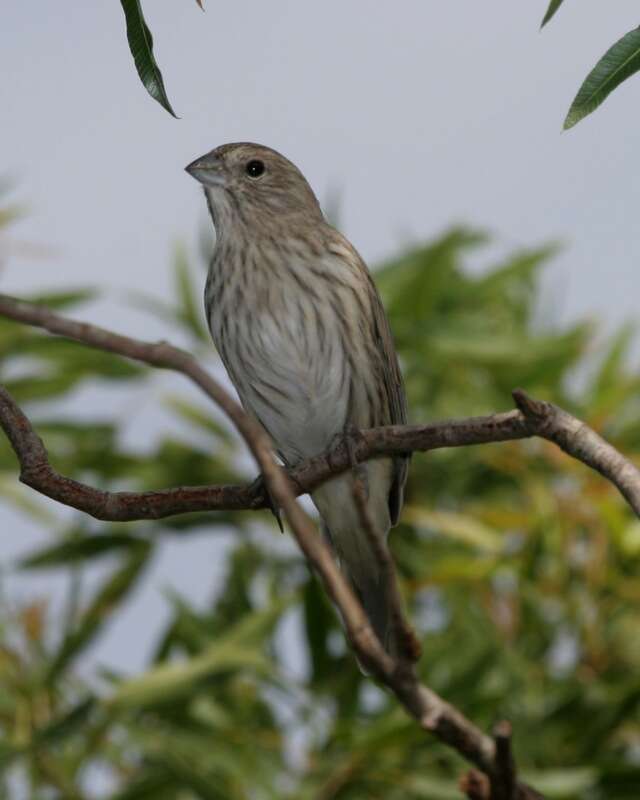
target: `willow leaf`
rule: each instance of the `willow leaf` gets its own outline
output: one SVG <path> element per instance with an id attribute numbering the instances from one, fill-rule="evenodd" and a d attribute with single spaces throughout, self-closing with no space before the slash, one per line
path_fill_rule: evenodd
<path id="1" fill-rule="evenodd" d="M 579 90 L 570 108 L 564 123 L 564 130 L 569 129 L 595 110 L 615 88 L 640 69 L 640 28 L 636 28 L 625 35 L 610 48 L 598 62 L 586 78 Z"/>
<path id="2" fill-rule="evenodd" d="M 565 0 L 550 0 L 550 2 L 544 17 L 541 24 L 541 27 L 544 27 L 553 17 L 559 9 L 562 4 Z"/>
<path id="3" fill-rule="evenodd" d="M 140 0 L 121 0 L 126 22 L 127 37 L 129 45 L 139 77 L 150 95 L 166 109 L 172 116 L 177 117 L 171 105 L 166 92 L 162 75 L 153 53 L 153 40 L 152 35 L 145 21 Z"/>

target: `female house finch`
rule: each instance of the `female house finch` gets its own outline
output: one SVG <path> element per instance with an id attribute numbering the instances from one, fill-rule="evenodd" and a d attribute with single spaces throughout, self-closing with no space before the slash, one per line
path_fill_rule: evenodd
<path id="1" fill-rule="evenodd" d="M 382 303 L 365 264 L 351 244 L 325 220 L 316 197 L 303 175 L 291 162 L 270 148 L 250 143 L 233 143 L 218 147 L 189 165 L 186 171 L 202 184 L 216 233 L 216 245 L 205 288 L 205 309 L 212 337 L 245 409 L 257 418 L 270 435 L 284 463 L 290 466 L 325 451 L 350 426 L 365 428 L 406 422 L 406 402 L 400 369 Z M 324 532 L 384 648 L 391 649 L 387 587 L 354 498 L 351 472 L 333 478 L 312 493 L 312 499 L 319 512 Z M 369 519 L 384 538 L 400 514 L 408 463 L 405 457 L 373 459 L 357 468 L 366 492 Z"/>

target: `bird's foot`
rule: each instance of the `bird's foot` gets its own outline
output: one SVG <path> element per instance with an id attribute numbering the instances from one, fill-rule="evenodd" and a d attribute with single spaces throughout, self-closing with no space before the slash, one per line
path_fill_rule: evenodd
<path id="1" fill-rule="evenodd" d="M 357 455 L 357 447 L 362 438 L 362 434 L 359 428 L 351 423 L 346 423 L 341 431 L 335 434 L 328 449 L 328 453 L 341 445 L 345 447 L 352 470 L 356 470 L 359 466 Z"/>
<path id="2" fill-rule="evenodd" d="M 352 423 L 346 423 L 343 432 L 343 438 L 349 457 L 350 462 L 352 469 L 356 470 L 358 468 L 359 464 L 357 457 L 357 446 L 363 438 L 361 430 L 357 426 Z"/>
<path id="3" fill-rule="evenodd" d="M 282 520 L 280 510 L 275 501 L 264 478 L 263 474 L 259 474 L 250 487 L 250 491 L 257 494 L 262 493 L 265 495 L 267 506 L 275 518 L 281 532 L 284 533 L 284 529 Z"/>
<path id="4" fill-rule="evenodd" d="M 331 444 L 330 451 L 337 447 L 342 446 L 345 448 L 350 466 L 351 473 L 357 482 L 361 484 L 366 496 L 368 495 L 367 468 L 365 464 L 359 462 L 357 455 L 358 446 L 363 438 L 362 432 L 357 426 L 352 423 L 346 423 L 341 432 L 336 434 Z"/>

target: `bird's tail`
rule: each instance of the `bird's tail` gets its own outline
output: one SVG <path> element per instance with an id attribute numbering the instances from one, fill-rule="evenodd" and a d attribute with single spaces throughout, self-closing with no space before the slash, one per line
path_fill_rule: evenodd
<path id="1" fill-rule="evenodd" d="M 354 496 L 354 478 L 350 473 L 336 477 L 319 488 L 312 496 L 321 516 L 323 532 L 338 559 L 340 566 L 360 601 L 375 633 L 385 650 L 393 656 L 394 644 L 391 626 L 391 599 L 383 567 L 372 546 L 370 533 L 366 528 Z M 388 506 L 388 482 L 380 480 L 388 474 L 385 462 L 369 462 L 368 467 L 367 507 L 369 522 L 374 526 L 377 534 L 386 540 L 390 526 Z"/>

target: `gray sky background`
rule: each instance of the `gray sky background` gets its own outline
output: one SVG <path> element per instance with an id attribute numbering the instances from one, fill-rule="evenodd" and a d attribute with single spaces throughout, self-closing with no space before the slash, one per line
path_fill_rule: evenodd
<path id="1" fill-rule="evenodd" d="M 467 222 L 495 232 L 498 251 L 560 239 L 567 247 L 548 270 L 547 295 L 563 319 L 599 314 L 610 327 L 636 314 L 638 281 L 637 211 L 640 189 L 637 173 L 637 114 L 640 79 L 631 80 L 611 96 L 605 106 L 571 132 L 561 134 L 563 117 L 584 76 L 611 43 L 636 24 L 637 3 L 625 0 L 613 4 L 567 2 L 543 34 L 538 29 L 547 0 L 479 2 L 420 0 L 373 4 L 369 1 L 307 3 L 296 0 L 207 0 L 204 15 L 191 0 L 144 4 L 166 86 L 180 120 L 174 120 L 146 95 L 135 73 L 127 46 L 120 3 L 5 4 L 0 31 L 1 170 L 14 174 L 30 213 L 12 232 L 12 239 L 46 245 L 53 251 L 48 257 L 12 256 L 0 275 L 2 291 L 13 293 L 78 284 L 103 286 L 108 296 L 95 310 L 93 320 L 134 335 L 157 337 L 165 333 L 146 316 L 123 305 L 127 290 L 150 290 L 164 297 L 170 292 L 169 251 L 178 238 L 192 242 L 206 213 L 201 193 L 182 168 L 195 157 L 225 141 L 252 140 L 273 146 L 298 163 L 321 199 L 339 193 L 343 229 L 371 264 L 409 243 L 431 237 L 452 223 Z M 162 616 L 161 586 L 173 585 L 202 601 L 220 564 L 220 537 L 168 542 L 141 593 L 98 648 L 94 657 L 134 669 L 142 664 Z M 47 539 L 46 532 L 8 509 L 0 509 L 0 555 L 5 561 Z M 39 576 L 27 583 L 9 582 L 16 598 L 56 588 L 55 579 Z M 71 407 L 78 412 L 110 410 L 103 396 L 89 390 Z M 151 429 L 144 418 L 136 429 L 139 438 Z"/>

